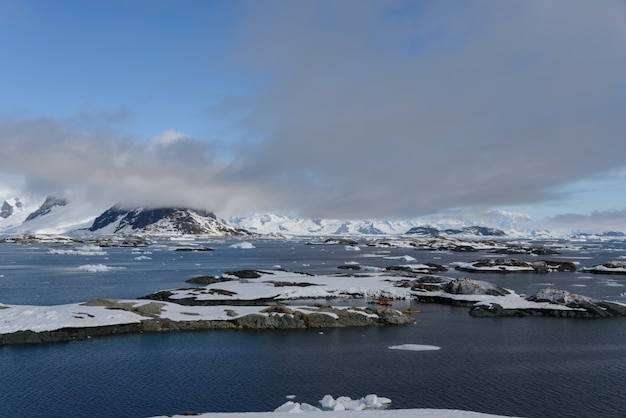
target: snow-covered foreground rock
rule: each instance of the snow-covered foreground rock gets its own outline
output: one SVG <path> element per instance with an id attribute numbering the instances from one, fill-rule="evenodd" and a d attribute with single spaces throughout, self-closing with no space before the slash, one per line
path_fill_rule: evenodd
<path id="1" fill-rule="evenodd" d="M 411 318 L 396 310 L 384 307 L 362 308 L 337 308 L 323 305 L 309 306 L 187 306 L 169 302 L 157 302 L 145 300 L 124 300 L 99 299 L 85 303 L 50 306 L 0 305 L 0 345 L 45 343 L 78 340 L 96 336 L 150 332 L 170 332 L 221 329 L 278 329 L 301 328 L 324 328 L 356 326 L 404 325 L 414 322 Z"/>
<path id="2" fill-rule="evenodd" d="M 392 403 L 391 399 L 380 397 L 375 394 L 371 394 L 358 399 L 352 399 L 346 396 L 334 397 L 326 394 L 319 402 L 319 407 L 306 403 L 288 401 L 271 412 L 225 413 L 206 413 L 202 414 L 188 413 L 171 417 L 173 418 L 192 415 L 206 418 L 213 417 L 236 418 L 234 417 L 257 418 L 292 416 L 288 414 L 311 413 L 324 413 L 320 415 L 327 418 L 360 417 L 403 418 L 478 418 L 499 417 L 495 415 L 487 414 L 469 411 L 445 409 L 412 409 L 390 410 L 385 409 Z M 154 418 L 167 418 L 163 416 Z"/>
<path id="3" fill-rule="evenodd" d="M 493 418 L 502 416 L 469 411 L 445 409 L 401 409 L 399 410 L 388 410 L 384 411 L 370 410 L 356 412 L 354 411 L 343 411 L 321 412 L 320 417 L 329 418 L 350 418 L 354 417 L 365 418 Z M 291 413 L 287 412 L 249 412 L 247 413 L 208 413 L 196 415 L 196 416 L 206 418 L 269 418 L 292 417 Z M 176 415 L 171 418 L 181 418 L 189 415 Z M 166 418 L 165 416 L 158 418 Z"/>

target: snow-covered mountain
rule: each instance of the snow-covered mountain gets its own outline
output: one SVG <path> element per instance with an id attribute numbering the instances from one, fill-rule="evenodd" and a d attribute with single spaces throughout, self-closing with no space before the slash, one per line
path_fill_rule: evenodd
<path id="1" fill-rule="evenodd" d="M 469 217 L 465 217 L 457 214 L 449 216 L 441 215 L 404 220 L 346 220 L 324 219 L 305 219 L 273 214 L 255 214 L 243 217 L 232 217 L 227 220 L 231 225 L 261 234 L 277 234 L 305 236 L 310 235 L 397 235 L 409 233 L 420 234 L 436 234 L 444 231 L 449 234 L 456 234 L 480 236 L 530 236 L 538 233 L 533 227 L 532 220 L 529 215 L 503 211 L 491 211 Z"/>
<path id="2" fill-rule="evenodd" d="M 48 234 L 53 235 L 64 234 L 82 228 L 88 227 L 97 214 L 90 205 L 74 204 L 66 199 L 48 195 L 45 199 L 29 197 L 25 198 L 16 197 L 5 199 L 0 207 L 0 234 L 6 235 L 29 234 Z"/>
<path id="3" fill-rule="evenodd" d="M 92 233 L 109 234 L 123 234 L 177 235 L 182 234 L 228 236 L 249 235 L 247 231 L 233 227 L 220 220 L 212 213 L 201 210 L 194 210 L 186 208 L 123 208 L 116 205 L 107 210 L 95 219 L 92 226 L 87 229 Z"/>
<path id="4" fill-rule="evenodd" d="M 563 231 L 556 233 L 541 227 L 526 214 L 496 210 L 470 214 L 455 212 L 401 220 L 361 220 L 309 219 L 276 214 L 253 214 L 248 216 L 232 217 L 226 221 L 209 212 L 184 208 L 126 208 L 115 206 L 108 208 L 99 206 L 87 199 L 67 199 L 53 196 L 34 198 L 30 196 L 5 198 L 0 205 L 0 235 L 42 234 L 49 235 L 93 234 L 121 234 L 179 235 L 186 234 L 229 236 L 251 234 L 293 236 L 331 236 L 335 235 L 358 236 L 371 236 L 412 234 L 425 235 L 443 234 L 467 237 L 495 236 L 548 238 L 552 237 L 568 237 L 578 239 L 625 239 L 622 231 L 609 232 L 595 230 L 593 234 L 579 231 Z"/>

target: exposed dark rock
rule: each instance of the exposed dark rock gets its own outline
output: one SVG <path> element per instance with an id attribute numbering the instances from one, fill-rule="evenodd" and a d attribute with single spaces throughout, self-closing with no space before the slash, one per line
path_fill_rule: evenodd
<path id="1" fill-rule="evenodd" d="M 449 248 L 449 250 L 456 252 L 474 252 L 478 251 L 475 247 L 467 245 L 454 245 Z"/>
<path id="2" fill-rule="evenodd" d="M 621 237 L 619 238 L 626 236 L 626 235 L 624 232 L 618 231 L 607 231 L 599 235 L 605 237 Z"/>
<path id="3" fill-rule="evenodd" d="M 93 337 L 137 333 L 142 332 L 141 324 L 125 324 L 83 328 L 64 328 L 52 331 L 42 331 L 38 332 L 26 330 L 7 334 L 0 334 L 0 346 L 6 345 L 27 344 L 35 344 L 57 342 L 67 342 L 77 340 L 82 340 Z"/>
<path id="4" fill-rule="evenodd" d="M 448 269 L 442 265 L 434 263 L 426 262 L 428 263 L 420 263 L 420 267 L 410 265 L 390 266 L 386 267 L 385 270 L 390 271 L 400 271 L 410 273 L 427 273 L 444 272 Z"/>
<path id="5" fill-rule="evenodd" d="M 205 285 L 223 282 L 229 281 L 233 280 L 229 278 L 210 276 L 199 276 L 187 280 L 184 282 L 195 284 L 201 284 Z"/>
<path id="6" fill-rule="evenodd" d="M 557 250 L 545 247 L 532 247 L 514 246 L 510 246 L 506 248 L 495 249 L 489 252 L 496 254 L 523 254 L 546 255 L 552 255 L 561 254 Z"/>
<path id="7" fill-rule="evenodd" d="M 585 272 L 599 274 L 603 274 L 622 275 L 626 274 L 626 262 L 619 260 L 614 260 L 605 263 L 588 268 L 584 268 L 583 271 Z"/>
<path id="8" fill-rule="evenodd" d="M 512 273 L 519 272 L 526 273 L 530 272 L 539 273 L 545 273 L 552 271 L 572 272 L 576 271 L 576 267 L 574 263 L 566 261 L 542 260 L 532 262 L 528 262 L 516 259 L 482 259 L 459 265 L 455 269 L 470 272 L 493 273 Z"/>
<path id="9" fill-rule="evenodd" d="M 174 251 L 179 252 L 206 252 L 213 251 L 213 248 L 207 247 L 202 247 L 198 248 L 194 247 L 181 247 L 183 248 L 178 248 L 174 249 Z"/>
<path id="10" fill-rule="evenodd" d="M 565 261 L 543 260 L 531 263 L 536 273 L 546 273 L 551 271 L 568 272 L 576 272 L 576 266 L 573 262 Z"/>
<path id="11" fill-rule="evenodd" d="M 414 227 L 405 232 L 405 235 L 438 235 L 441 231 L 437 228 L 429 226 L 420 226 L 418 227 Z"/>
<path id="12" fill-rule="evenodd" d="M 251 314 L 240 317 L 233 311 L 226 314 L 234 318 L 226 320 L 204 320 L 176 321 L 156 316 L 163 304 L 153 303 L 135 308 L 133 303 L 120 303 L 116 301 L 102 299 L 90 303 L 104 304 L 112 309 L 130 310 L 134 312 L 142 311 L 147 318 L 135 324 L 131 324 L 78 328 L 64 328 L 59 330 L 38 332 L 30 331 L 22 331 L 6 334 L 0 334 L 0 345 L 33 344 L 79 340 L 97 336 L 114 335 L 147 332 L 157 333 L 225 329 L 251 329 L 256 330 L 273 329 L 328 328 L 366 326 L 403 325 L 415 322 L 411 317 L 396 310 L 383 307 L 340 309 L 322 306 L 310 309 L 310 313 L 295 311 L 285 306 L 275 306 L 265 309 L 263 314 Z"/>
<path id="13" fill-rule="evenodd" d="M 472 316 L 491 317 L 522 316 L 542 316 L 568 318 L 598 318 L 621 317 L 626 316 L 626 306 L 618 303 L 593 299 L 585 296 L 574 294 L 564 290 L 548 288 L 539 291 L 525 299 L 533 302 L 546 303 L 564 306 L 571 309 L 566 310 L 564 309 L 545 307 L 546 308 L 521 308 L 505 309 L 500 305 L 496 303 L 482 304 L 475 306 L 469 311 Z"/>
<path id="14" fill-rule="evenodd" d="M 443 231 L 444 233 L 453 235 L 458 234 L 468 234 L 480 236 L 495 236 L 499 237 L 506 236 L 506 234 L 504 231 L 494 228 L 487 227 L 481 226 L 471 226 L 469 227 L 465 227 L 460 230 L 454 229 L 448 229 Z"/>
<path id="15" fill-rule="evenodd" d="M 67 206 L 67 200 L 63 198 L 60 198 L 52 196 L 48 196 L 45 200 L 43 204 L 35 211 L 30 214 L 26 217 L 25 222 L 29 221 L 44 215 L 50 213 L 53 208 L 59 206 Z"/>
<path id="16" fill-rule="evenodd" d="M 225 274 L 238 277 L 238 278 L 243 279 L 250 279 L 259 278 L 263 276 L 261 275 L 271 275 L 275 273 L 258 270 L 248 269 L 246 270 L 241 270 L 237 271 L 227 272 Z"/>
<path id="17" fill-rule="evenodd" d="M 348 238 L 334 237 L 332 238 L 328 238 L 321 242 L 307 242 L 306 245 L 318 245 L 322 244 L 331 245 L 358 245 L 358 241 Z"/>
<path id="18" fill-rule="evenodd" d="M 338 269 L 351 270 L 360 270 L 363 268 L 358 264 L 345 264 L 337 267 Z"/>
<path id="19" fill-rule="evenodd" d="M 166 290 L 140 297 L 139 299 L 144 299 L 170 302 L 186 306 L 218 306 L 222 305 L 241 306 L 252 306 L 263 305 L 276 302 L 273 297 L 253 299 L 248 300 L 244 299 L 197 299 L 196 297 L 178 298 L 172 298 L 173 294 L 172 291 Z M 193 288 L 193 290 L 197 291 L 196 295 L 200 295 L 211 291 L 203 288 Z"/>
<path id="20" fill-rule="evenodd" d="M 13 214 L 14 210 L 13 206 L 11 205 L 6 201 L 5 200 L 0 208 L 0 218 L 5 218 L 5 219 L 9 217 Z"/>
<path id="21" fill-rule="evenodd" d="M 302 287 L 315 286 L 318 284 L 303 282 L 295 282 L 275 281 L 271 281 L 268 283 L 272 283 L 275 287 Z"/>
<path id="22" fill-rule="evenodd" d="M 127 233 L 128 231 L 150 233 L 157 233 L 162 232 L 154 225 L 158 223 L 170 233 L 193 234 L 226 235 L 232 236 L 243 235 L 251 235 L 247 231 L 232 227 L 217 218 L 213 213 L 203 210 L 184 208 L 124 208 L 116 204 L 96 218 L 89 230 L 93 232 L 107 227 L 111 224 L 115 225 L 114 233 Z"/>
<path id="23" fill-rule="evenodd" d="M 468 278 L 460 278 L 451 281 L 443 285 L 442 288 L 446 293 L 461 295 L 479 295 L 502 296 L 510 294 L 510 292 L 505 289 L 487 282 L 473 280 Z"/>

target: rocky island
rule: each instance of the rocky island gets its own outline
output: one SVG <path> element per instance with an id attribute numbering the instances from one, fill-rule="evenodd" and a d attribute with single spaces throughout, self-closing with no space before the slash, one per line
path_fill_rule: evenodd
<path id="1" fill-rule="evenodd" d="M 152 332 L 170 332 L 227 329 L 282 329 L 398 325 L 413 323 L 412 312 L 403 313 L 389 306 L 396 300 L 416 300 L 422 302 L 447 304 L 469 308 L 469 314 L 476 317 L 542 316 L 564 318 L 605 318 L 626 316 L 626 305 L 615 302 L 596 300 L 561 290 L 547 288 L 527 297 L 487 282 L 463 278 L 451 278 L 427 273 L 421 268 L 412 268 L 408 265 L 370 271 L 357 269 L 331 275 L 316 275 L 278 270 L 245 270 L 229 272 L 219 276 L 202 276 L 189 281 L 198 286 L 156 292 L 138 299 L 128 300 L 98 299 L 83 303 L 53 306 L 0 305 L 0 345 L 41 343 L 78 340 L 97 336 Z M 327 301 L 336 299 L 360 300 L 359 307 L 334 307 L 326 305 Z M 292 305 L 296 300 L 320 300 L 312 306 Z M 427 271 L 441 270 L 434 264 Z"/>

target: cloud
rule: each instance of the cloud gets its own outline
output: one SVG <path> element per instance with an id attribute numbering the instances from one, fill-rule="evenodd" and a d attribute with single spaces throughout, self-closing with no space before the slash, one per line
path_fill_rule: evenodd
<path id="1" fill-rule="evenodd" d="M 156 148 L 152 142 L 142 145 L 110 132 L 94 131 L 79 131 L 55 120 L 42 118 L 38 119 L 0 119 L 0 136 L 3 151 L 0 155 L 0 165 L 5 173 L 20 173 L 29 181 L 25 188 L 33 192 L 66 196 L 77 189 L 86 195 L 89 200 L 109 205 L 119 202 L 123 204 L 146 206 L 181 205 L 217 211 L 227 209 L 232 202 L 239 202 L 238 192 L 248 191 L 244 196 L 254 196 L 254 187 L 236 183 L 225 176 L 225 165 L 216 157 L 216 145 L 204 143 L 171 131 L 160 136 L 179 139 L 161 142 Z"/>
<path id="2" fill-rule="evenodd" d="M 168 129 L 163 132 L 157 136 L 153 137 L 150 142 L 155 145 L 169 145 L 181 140 L 190 139 L 190 135 L 185 133 L 179 132 L 173 129 Z"/>
<path id="3" fill-rule="evenodd" d="M 554 216 L 546 219 L 545 222 L 552 229 L 556 231 L 575 231 L 592 233 L 602 231 L 613 231 L 626 232 L 624 225 L 626 225 L 626 208 L 619 210 L 595 211 L 587 215 L 569 213 Z"/>
<path id="4" fill-rule="evenodd" d="M 47 194 L 75 187 L 86 189 L 94 199 L 149 205 L 185 205 L 214 210 L 225 216 L 249 211 L 286 210 L 305 216 L 345 218 L 414 217 L 450 208 L 484 208 L 544 202 L 564 198 L 559 187 L 606 171 L 626 167 L 626 119 L 622 114 L 626 104 L 626 18 L 624 6 L 614 1 L 513 2 L 311 1 L 244 2 L 230 53 L 210 59 L 221 64 L 224 74 L 246 75 L 255 95 L 237 98 L 229 97 L 217 104 L 211 97 L 211 112 L 234 124 L 238 144 L 202 140 L 170 128 L 142 145 L 113 128 L 133 117 L 136 108 L 104 115 L 110 130 L 93 121 L 107 112 L 98 108 L 85 110 L 72 122 L 41 118 L 0 120 L 0 166 L 4 172 L 25 173 L 30 186 Z"/>
<path id="5" fill-rule="evenodd" d="M 419 13 L 403 13 L 416 5 L 412 2 L 288 2 L 279 1 L 251 7 L 242 27 L 238 59 L 267 75 L 271 84 L 254 105 L 248 122 L 251 133 L 261 125 L 269 130 L 269 140 L 249 149 L 246 165 L 238 175 L 253 177 L 281 191 L 280 202 L 314 215 L 355 217 L 422 214 L 448 207 L 506 205 L 550 200 L 555 187 L 626 163 L 625 120 L 620 114 L 626 103 L 624 77 L 626 70 L 626 22 L 623 8 L 616 2 L 603 1 L 592 5 L 586 2 L 425 2 Z"/>

